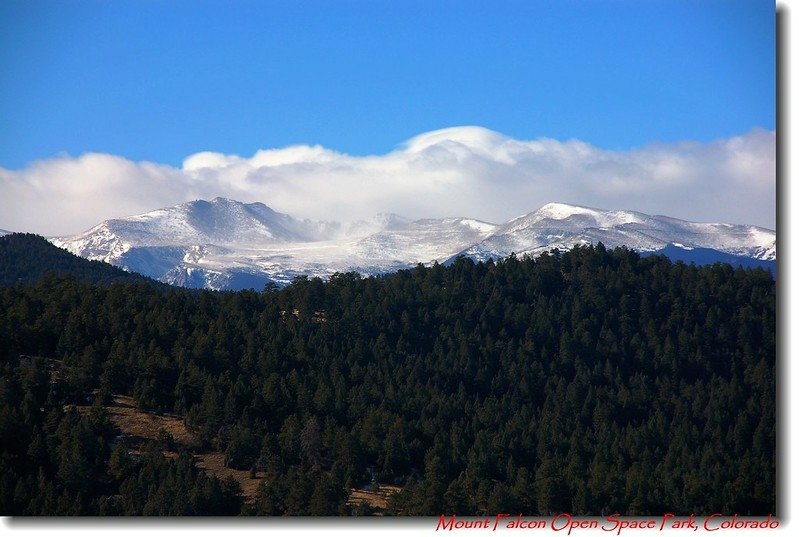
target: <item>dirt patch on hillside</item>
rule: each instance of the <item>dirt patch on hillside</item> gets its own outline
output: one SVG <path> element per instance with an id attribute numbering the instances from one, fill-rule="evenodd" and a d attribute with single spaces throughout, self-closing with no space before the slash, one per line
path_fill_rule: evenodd
<path id="1" fill-rule="evenodd" d="M 220 452 L 199 452 L 200 444 L 188 429 L 180 416 L 166 413 L 160 414 L 139 409 L 132 397 L 124 395 L 114 395 L 112 404 L 104 407 L 108 412 L 110 421 L 121 431 L 121 440 L 131 453 L 136 453 L 145 441 L 160 441 L 159 435 L 161 430 L 169 433 L 174 441 L 175 449 L 184 448 L 193 454 L 197 467 L 206 471 L 209 475 L 222 479 L 232 476 L 240 484 L 245 501 L 250 503 L 254 501 L 257 494 L 257 490 L 263 478 L 263 472 L 256 472 L 254 479 L 249 472 L 224 467 L 224 454 Z M 169 458 L 177 458 L 177 452 L 166 448 L 162 453 Z M 90 406 L 77 407 L 79 412 L 89 412 Z"/>
<path id="2" fill-rule="evenodd" d="M 249 502 L 254 501 L 257 495 L 257 490 L 263 478 L 263 472 L 255 472 L 255 476 L 251 477 L 250 471 L 232 469 L 224 466 L 224 454 L 220 452 L 209 452 L 195 455 L 195 459 L 198 467 L 204 469 L 210 474 L 222 479 L 232 476 L 241 485 L 244 497 Z"/>
<path id="3" fill-rule="evenodd" d="M 196 450 L 198 445 L 194 437 L 186 427 L 183 419 L 178 416 L 170 414 L 158 414 L 141 410 L 136 407 L 135 401 L 132 397 L 121 395 L 114 395 L 112 404 L 106 407 L 111 421 L 122 431 L 126 445 L 133 449 L 137 449 L 143 440 L 158 440 L 159 431 L 163 430 L 170 434 L 176 443 L 191 451 Z"/>
<path id="4" fill-rule="evenodd" d="M 258 472 L 252 477 L 250 471 L 227 468 L 224 464 L 224 454 L 220 452 L 200 452 L 199 443 L 187 428 L 183 419 L 179 416 L 167 413 L 159 414 L 138 409 L 133 397 L 123 395 L 114 395 L 112 404 L 105 407 L 112 422 L 122 433 L 121 440 L 131 452 L 136 452 L 145 440 L 159 441 L 159 431 L 166 431 L 174 440 L 176 448 L 185 448 L 193 454 L 197 467 L 206 471 L 209 475 L 222 479 L 232 477 L 240 484 L 245 501 L 251 503 L 255 500 L 258 488 L 264 478 L 263 472 Z M 378 515 L 388 507 L 388 497 L 402 489 L 393 485 L 380 485 L 379 490 L 351 489 L 346 503 L 353 508 L 365 501 Z M 163 450 L 164 457 L 175 458 L 178 452 L 171 450 Z M 87 412 L 91 406 L 78 407 L 78 411 Z"/>
<path id="5" fill-rule="evenodd" d="M 400 491 L 400 487 L 392 485 L 380 485 L 378 491 L 373 491 L 362 489 L 351 489 L 347 504 L 354 507 L 365 501 L 372 509 L 383 511 L 388 507 L 388 500 L 390 496 Z"/>

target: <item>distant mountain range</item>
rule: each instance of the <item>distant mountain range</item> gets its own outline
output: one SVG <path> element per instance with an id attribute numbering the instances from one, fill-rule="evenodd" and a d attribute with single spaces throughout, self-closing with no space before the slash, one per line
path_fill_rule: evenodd
<path id="1" fill-rule="evenodd" d="M 262 203 L 244 203 L 219 197 L 211 201 L 194 201 L 135 216 L 108 220 L 77 236 L 50 238 L 51 242 L 81 257 L 107 262 L 170 284 L 198 288 L 224 289 L 261 288 L 270 281 L 283 286 L 299 275 L 327 277 L 336 272 L 356 271 L 366 275 L 391 272 L 421 263 L 446 263 L 461 255 L 478 260 L 497 259 L 514 253 L 536 255 L 552 249 L 568 249 L 577 244 L 602 243 L 607 247 L 626 246 L 643 254 L 664 253 L 673 259 L 699 263 L 723 262 L 776 269 L 776 231 L 748 225 L 698 223 L 628 211 L 611 211 L 554 203 L 500 225 L 469 218 L 453 218 L 410 220 L 394 214 L 380 214 L 369 220 L 345 225 L 338 222 L 302 220 L 274 211 Z"/>

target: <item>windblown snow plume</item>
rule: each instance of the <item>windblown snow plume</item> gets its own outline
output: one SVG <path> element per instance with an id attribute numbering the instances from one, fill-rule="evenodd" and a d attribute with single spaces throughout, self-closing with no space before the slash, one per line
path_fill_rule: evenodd
<path id="1" fill-rule="evenodd" d="M 479 260 L 504 258 L 512 253 L 535 256 L 549 250 L 602 242 L 607 247 L 625 246 L 643 253 L 659 252 L 671 247 L 678 254 L 697 249 L 707 250 L 711 260 L 754 260 L 772 263 L 776 258 L 776 232 L 750 225 L 691 222 L 630 211 L 609 211 L 552 202 L 531 213 L 499 225 L 471 218 L 408 219 L 394 214 L 383 214 L 348 225 L 329 221 L 302 220 L 275 211 L 261 203 L 247 204 L 219 197 L 211 201 L 195 201 L 131 217 L 108 220 L 77 236 L 51 239 L 57 245 L 86 258 L 100 260 L 176 285 L 217 289 L 262 288 L 269 281 L 282 285 L 301 275 L 326 278 L 336 272 L 356 271 L 365 275 L 385 273 L 433 262 L 445 263 L 460 255 Z"/>

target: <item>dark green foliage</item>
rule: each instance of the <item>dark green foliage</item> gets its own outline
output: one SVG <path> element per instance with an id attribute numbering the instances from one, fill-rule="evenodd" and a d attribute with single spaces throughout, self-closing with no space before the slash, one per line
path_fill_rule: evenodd
<path id="1" fill-rule="evenodd" d="M 34 283 L 47 274 L 58 274 L 71 275 L 82 281 L 92 283 L 107 284 L 126 281 L 144 281 L 155 282 L 143 276 L 125 271 L 103 262 L 86 260 L 55 246 L 42 237 L 34 234 L 14 233 L 0 237 L 0 285 L 11 285 L 17 283 Z"/>
<path id="2" fill-rule="evenodd" d="M 111 435 L 101 414 L 79 417 L 60 409 L 89 392 L 133 394 L 144 409 L 181 413 L 204 446 L 224 451 L 228 466 L 265 474 L 257 500 L 243 512 L 268 515 L 365 514 L 365 507 L 345 508 L 346 489 L 391 481 L 404 487 L 389 503 L 395 514 L 572 513 L 581 515 L 714 512 L 762 515 L 775 511 L 775 282 L 766 271 L 736 269 L 720 264 L 700 268 L 619 249 L 580 247 L 564 253 L 476 264 L 463 258 L 448 266 L 419 267 L 382 278 L 336 275 L 327 283 L 304 277 L 282 291 L 223 293 L 157 289 L 147 284 L 88 285 L 71 278 L 46 277 L 34 285 L 0 288 L 0 358 L 2 362 L 0 425 L 0 513 L 239 513 L 241 500 L 232 484 L 206 478 L 185 457 L 171 462 L 153 454 L 132 461 L 107 439 Z M 35 364 L 19 355 L 48 357 L 64 363 L 58 382 L 51 384 Z M 63 498 L 67 484 L 78 489 Z"/>
<path id="3" fill-rule="evenodd" d="M 164 459 L 159 447 L 141 455 L 131 455 L 126 447 L 115 439 L 116 435 L 107 418 L 106 412 L 102 406 L 84 407 L 79 414 L 74 406 L 58 403 L 57 384 L 45 381 L 43 391 L 41 379 L 49 377 L 47 363 L 39 358 L 14 366 L 6 362 L 0 382 L 0 498 L 0 514 L 13 515 L 238 515 L 242 508 L 241 490 L 237 482 L 223 482 L 207 476 L 195 467 L 192 457 L 185 454 L 174 460 Z M 38 413 L 28 414 L 26 401 L 38 399 L 42 407 Z M 168 442 L 168 432 L 163 437 Z"/>

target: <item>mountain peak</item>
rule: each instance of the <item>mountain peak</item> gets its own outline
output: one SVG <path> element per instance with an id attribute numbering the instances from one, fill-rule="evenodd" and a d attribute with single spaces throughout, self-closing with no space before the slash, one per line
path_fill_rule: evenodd
<path id="1" fill-rule="evenodd" d="M 200 207 L 212 207 L 216 208 L 227 207 L 243 207 L 247 205 L 242 202 L 219 196 L 209 200 L 199 199 L 183 203 L 173 206 L 176 209 L 189 209 Z"/>
<path id="2" fill-rule="evenodd" d="M 191 245 L 242 246 L 268 246 L 287 243 L 310 242 L 322 239 L 333 232 L 329 223 L 300 221 L 288 215 L 277 212 L 262 203 L 245 203 L 222 197 L 216 197 L 209 201 L 200 199 L 132 216 L 108 220 L 76 237 L 55 239 L 54 243 L 67 245 L 71 251 L 85 257 L 113 262 L 132 248 L 149 247 L 167 247 Z"/>
<path id="3" fill-rule="evenodd" d="M 659 252 L 671 244 L 684 251 L 705 250 L 767 261 L 776 259 L 776 233 L 752 226 L 698 223 L 628 211 L 604 210 L 559 202 L 549 203 L 528 214 L 500 225 L 467 218 L 432 218 L 412 221 L 390 212 L 344 225 L 334 222 L 302 221 L 275 211 L 261 203 L 245 203 L 218 196 L 209 201 L 198 200 L 136 216 L 109 220 L 79 236 L 52 241 L 84 257 L 102 260 L 171 283 L 222 288 L 235 285 L 237 274 L 286 283 L 299 274 L 325 276 L 355 270 L 365 274 L 384 273 L 435 260 L 442 262 L 462 254 L 476 259 L 501 258 L 511 253 L 537 255 L 553 248 L 564 250 L 579 244 L 603 243 L 608 248 L 622 245 L 640 252 Z"/>
<path id="4" fill-rule="evenodd" d="M 541 207 L 536 211 L 533 214 L 552 219 L 561 220 L 577 214 L 589 214 L 594 215 L 602 212 L 600 210 L 557 202 L 552 202 Z"/>
<path id="5" fill-rule="evenodd" d="M 220 204 L 241 205 L 246 205 L 245 203 L 227 198 L 219 196 L 213 198 L 210 202 L 212 204 Z M 203 201 L 202 199 L 197 201 Z"/>
<path id="6" fill-rule="evenodd" d="M 570 221 L 577 220 L 583 225 L 589 222 L 594 226 L 602 228 L 634 223 L 643 223 L 649 216 L 634 211 L 616 210 L 607 210 L 556 202 L 545 205 L 533 212 L 513 220 L 512 222 L 538 222 L 544 220 Z"/>

